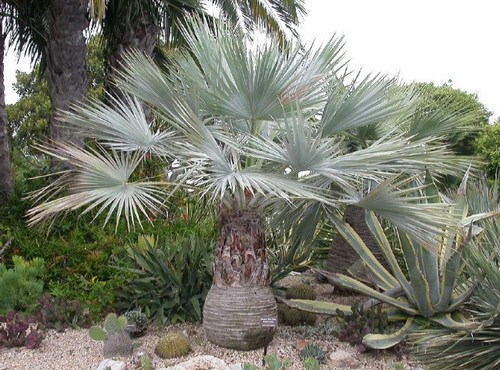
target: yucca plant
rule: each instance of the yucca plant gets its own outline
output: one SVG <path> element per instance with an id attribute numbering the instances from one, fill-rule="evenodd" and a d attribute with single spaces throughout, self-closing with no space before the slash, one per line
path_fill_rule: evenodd
<path id="1" fill-rule="evenodd" d="M 480 224 L 483 230 L 479 238 L 473 241 L 464 254 L 465 272 L 477 282 L 477 286 L 467 307 L 468 314 L 475 320 L 480 322 L 480 326 L 471 332 L 459 331 L 451 331 L 444 328 L 436 328 L 418 331 L 409 336 L 415 357 L 430 370 L 440 369 L 445 370 L 459 369 L 476 370 L 492 370 L 500 368 L 500 358 L 498 354 L 500 350 L 500 225 L 497 220 L 485 220 Z M 493 188 L 489 188 L 484 180 L 471 189 L 469 201 L 475 212 L 500 211 L 500 201 L 497 182 Z"/>
<path id="2" fill-rule="evenodd" d="M 181 186 L 205 199 L 218 209 L 218 233 L 213 266 L 213 284 L 204 306 L 203 319 L 208 339 L 219 345 L 242 349 L 258 348 L 267 344 L 271 337 L 269 328 L 261 328 L 260 317 L 276 316 L 276 302 L 269 287 L 270 276 L 265 239 L 265 226 L 270 205 L 285 203 L 300 207 L 302 202 L 320 203 L 326 208 L 335 208 L 342 204 L 355 204 L 377 212 L 406 230 L 422 235 L 424 230 L 437 230 L 448 222 L 441 207 L 414 203 L 398 185 L 398 173 L 420 174 L 424 167 L 451 172 L 465 164 L 431 137 L 409 142 L 400 136 L 386 137 L 359 151 L 347 153 L 339 132 L 381 122 L 403 125 L 414 110 L 409 98 L 391 94 L 395 81 L 378 76 L 347 84 L 343 79 L 343 40 L 337 36 L 320 49 L 305 49 L 297 43 L 283 48 L 275 38 L 263 45 L 257 46 L 227 23 L 219 22 L 209 25 L 196 18 L 182 31 L 190 52 L 180 52 L 167 66 L 167 73 L 141 54 L 129 55 L 117 84 L 122 90 L 121 99 L 110 96 L 107 103 L 94 102 L 65 114 L 61 120 L 75 127 L 83 135 L 91 138 L 88 149 L 83 150 L 66 143 L 56 143 L 56 148 L 42 147 L 44 151 L 72 164 L 72 170 L 33 196 L 40 203 L 28 212 L 31 224 L 51 219 L 58 214 L 73 210 L 106 214 L 106 222 L 115 214 L 118 223 L 122 215 L 131 227 L 163 208 L 166 198 Z M 176 171 L 159 178 L 137 180 L 138 165 L 151 155 L 159 158 Z M 355 196 L 362 179 L 366 179 L 377 192 L 372 197 L 360 199 Z M 158 119 L 152 123 L 143 112 L 144 102 L 155 114 Z"/>
<path id="3" fill-rule="evenodd" d="M 335 224 L 339 232 L 356 251 L 367 268 L 372 282 L 377 289 L 373 288 L 353 277 L 319 270 L 321 274 L 338 286 L 366 295 L 380 302 L 385 303 L 393 307 L 389 315 L 389 319 L 406 321 L 403 327 L 394 334 L 368 334 L 363 339 L 363 344 L 371 348 L 381 349 L 391 347 L 405 338 L 408 333 L 432 322 L 452 330 L 472 330 L 478 327 L 478 323 L 466 320 L 459 310 L 474 291 L 475 284 L 469 284 L 468 288 L 464 289 L 459 279 L 462 268 L 462 254 L 474 231 L 471 222 L 494 216 L 499 212 L 480 213 L 469 217 L 466 196 L 467 173 L 458 191 L 456 204 L 450 204 L 449 213 L 453 225 L 436 237 L 435 245 L 426 245 L 418 242 L 409 234 L 401 230 L 396 230 L 396 235 L 404 257 L 409 279 L 399 265 L 390 244 L 379 221 L 373 212 L 367 212 L 366 217 L 367 224 L 390 268 L 390 272 L 382 266 L 350 225 L 332 217 L 331 221 Z M 320 303 L 292 300 L 289 304 L 294 307 L 310 310 L 314 312 L 335 314 L 334 310 L 339 309 L 343 312 L 350 313 L 351 308 L 330 303 Z M 426 202 L 433 203 L 441 202 L 439 193 L 428 172 L 424 189 Z"/>

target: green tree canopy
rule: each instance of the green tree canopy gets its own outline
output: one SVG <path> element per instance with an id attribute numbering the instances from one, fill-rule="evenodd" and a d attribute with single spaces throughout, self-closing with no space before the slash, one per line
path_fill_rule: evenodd
<path id="1" fill-rule="evenodd" d="M 51 107 L 47 84 L 45 79 L 40 72 L 40 65 L 36 65 L 32 72 L 27 72 L 16 71 L 16 81 L 13 86 L 14 90 L 20 98 L 17 102 L 6 107 L 6 111 L 8 123 L 8 133 L 12 150 L 33 154 L 34 153 L 29 146 L 35 143 L 44 141 L 47 135 L 48 121 L 51 111 Z M 105 76 L 106 70 L 104 60 L 104 54 L 101 41 L 99 36 L 95 36 L 90 39 L 88 43 L 87 66 L 87 74 L 88 86 L 86 94 L 87 98 L 100 100 L 103 99 L 105 90 Z"/>
<path id="2" fill-rule="evenodd" d="M 416 83 L 412 86 L 421 94 L 421 101 L 416 111 L 425 114 L 431 114 L 443 108 L 448 108 L 451 112 L 470 113 L 470 129 L 468 132 L 460 131 L 449 139 L 453 150 L 458 154 L 465 155 L 471 155 L 476 153 L 474 142 L 480 134 L 483 129 L 488 126 L 488 121 L 492 114 L 479 100 L 477 94 L 469 93 L 453 87 L 451 81 L 441 86 L 436 86 L 432 83 Z"/>
<path id="3" fill-rule="evenodd" d="M 500 168 L 500 118 L 498 118 L 494 125 L 487 126 L 481 134 L 477 140 L 477 151 L 479 155 L 487 161 L 487 168 L 490 175 L 495 175 L 496 171 Z"/>

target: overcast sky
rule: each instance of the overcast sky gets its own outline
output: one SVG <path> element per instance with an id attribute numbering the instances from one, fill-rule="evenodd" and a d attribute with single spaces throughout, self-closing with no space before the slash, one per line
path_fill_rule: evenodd
<path id="1" fill-rule="evenodd" d="M 347 56 L 351 61 L 350 68 L 362 68 L 367 72 L 380 72 L 393 76 L 398 75 L 404 81 L 433 82 L 437 85 L 441 85 L 449 80 L 453 80 L 453 87 L 473 93 L 477 93 L 481 102 L 498 118 L 500 111 L 500 1 L 495 0 L 345 0 L 305 0 L 308 14 L 302 23 L 300 34 L 304 41 L 326 41 L 335 33 L 345 36 Z"/>
<path id="2" fill-rule="evenodd" d="M 390 76 L 398 75 L 404 82 L 433 82 L 437 85 L 441 85 L 449 80 L 453 80 L 453 86 L 472 93 L 477 93 L 481 102 L 498 117 L 500 113 L 500 1 L 496 0 L 340 0 L 305 0 L 307 15 L 300 28 L 300 36 L 305 41 L 325 42 L 336 33 L 345 37 L 347 55 L 350 60 L 350 67 L 354 69 L 362 68 L 366 72 L 381 72 Z M 18 65 L 11 55 L 6 60 L 5 72 L 6 102 L 11 104 L 16 98 L 10 86 L 15 80 L 15 68 L 26 71 L 30 69 L 28 61 L 24 60 Z"/>

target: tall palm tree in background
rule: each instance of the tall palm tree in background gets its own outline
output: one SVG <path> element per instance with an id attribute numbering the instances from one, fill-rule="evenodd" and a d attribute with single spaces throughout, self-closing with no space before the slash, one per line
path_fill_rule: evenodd
<path id="1" fill-rule="evenodd" d="M 5 203 L 13 189 L 12 172 L 7 132 L 7 120 L 5 110 L 5 96 L 4 73 L 4 63 L 5 47 L 6 33 L 4 33 L 4 15 L 0 16 L 0 205 Z M 5 5 L 0 5 L 0 10 L 3 14 L 5 9 Z"/>
<path id="2" fill-rule="evenodd" d="M 134 0 L 130 1 L 114 0 L 98 0 L 93 3 L 94 9 L 103 9 L 105 4 L 105 12 L 100 11 L 96 12 L 103 15 L 101 24 L 109 55 L 110 73 L 110 80 L 113 80 L 114 71 L 119 70 L 126 54 L 133 50 L 141 51 L 146 56 L 153 57 L 158 50 L 159 42 L 167 48 L 175 48 L 186 45 L 180 29 L 186 24 L 187 15 L 197 15 L 211 18 L 208 12 L 208 6 L 217 7 L 220 17 L 229 19 L 243 31 L 250 32 L 256 28 L 263 29 L 269 34 L 276 34 L 284 43 L 294 33 L 300 17 L 305 13 L 303 0 L 281 1 L 258 0 L 254 1 L 240 0 L 235 1 L 215 0 L 211 1 L 193 0 Z"/>
<path id="3" fill-rule="evenodd" d="M 188 13 L 205 14 L 205 2 L 197 0 L 133 0 L 129 1 L 115 0 L 39 0 L 35 2 L 27 0 L 9 0 L 4 2 L 14 7 L 14 12 L 9 33 L 16 51 L 21 52 L 31 57 L 34 65 L 39 64 L 44 69 L 48 84 L 52 107 L 52 113 L 49 123 L 49 139 L 57 141 L 70 141 L 79 146 L 83 145 L 82 140 L 58 120 L 58 111 L 67 110 L 69 106 L 83 101 L 86 87 L 85 71 L 86 41 L 84 37 L 84 31 L 88 30 L 90 17 L 101 24 L 105 41 L 110 54 L 110 67 L 119 68 L 124 54 L 132 49 L 139 50 L 148 56 L 152 56 L 160 38 L 169 44 L 176 45 L 181 39 L 179 29 Z M 304 10 L 302 0 L 269 2 L 268 0 L 257 1 L 214 1 L 220 7 L 223 15 L 232 18 L 241 17 L 240 27 L 248 29 L 256 25 L 263 25 L 268 31 L 277 33 L 284 39 L 286 29 L 293 29 Z"/>
<path id="4" fill-rule="evenodd" d="M 69 141 L 76 145 L 83 147 L 83 140 L 76 136 L 58 120 L 58 112 L 69 109 L 71 104 L 82 103 L 86 88 L 86 67 L 85 60 L 87 48 L 84 32 L 89 27 L 88 4 L 79 0 L 40 0 L 35 2 L 26 0 L 7 0 L 13 11 L 10 17 L 8 32 L 11 40 L 11 45 L 17 53 L 26 55 L 31 58 L 33 65 L 39 65 L 47 80 L 52 109 L 49 119 L 49 126 L 48 135 L 50 140 L 57 141 Z M 55 160 L 52 164 L 57 167 L 63 164 Z"/>
<path id="5" fill-rule="evenodd" d="M 58 214 L 77 209 L 106 214 L 106 223 L 114 213 L 118 221 L 123 216 L 129 226 L 147 218 L 153 212 L 159 212 L 167 196 L 180 186 L 188 188 L 219 207 L 219 233 L 213 269 L 213 286 L 204 305 L 204 324 L 208 339 L 222 346 L 241 349 L 251 349 L 266 345 L 271 338 L 269 328 L 262 328 L 259 318 L 276 315 L 276 305 L 269 287 L 270 275 L 265 246 L 264 227 L 270 206 L 283 203 L 301 206 L 301 202 L 315 202 L 334 214 L 335 208 L 343 204 L 355 204 L 377 212 L 405 230 L 421 235 L 447 222 L 444 210 L 434 205 L 416 204 L 406 196 L 415 192 L 404 186 L 410 181 L 397 173 L 418 174 L 425 167 L 454 171 L 466 165 L 432 139 L 426 137 L 409 142 L 398 136 L 377 141 L 364 149 L 348 153 L 344 148 L 340 132 L 382 121 L 397 121 L 408 114 L 407 100 L 390 95 L 393 82 L 378 78 L 350 87 L 348 94 L 338 72 L 344 67 L 342 39 L 335 38 L 318 51 L 306 50 L 296 44 L 283 48 L 277 38 L 259 47 L 250 46 L 249 39 L 223 21 L 209 25 L 196 19 L 181 31 L 190 50 L 171 60 L 167 74 L 141 53 L 127 57 L 124 71 L 117 83 L 123 92 L 108 103 L 100 102 L 68 112 L 63 119 L 86 137 L 95 138 L 99 144 L 84 150 L 65 143 L 43 150 L 71 163 L 75 169 L 33 196 L 38 203 L 29 213 L 31 224 L 52 219 Z M 137 169 L 141 162 L 152 155 L 181 170 L 177 177 L 137 180 Z M 369 197 L 357 198 L 359 183 L 369 179 L 373 189 Z M 159 120 L 153 121 L 146 119 L 143 108 L 144 103 L 153 108 Z"/>
<path id="6" fill-rule="evenodd" d="M 68 110 L 71 105 L 83 102 L 86 89 L 86 65 L 85 61 L 87 50 L 84 32 L 89 27 L 89 20 L 87 14 L 87 4 L 80 0 L 50 0 L 46 15 L 48 32 L 46 51 L 46 75 L 52 108 L 52 112 L 49 122 L 49 138 L 54 141 L 70 142 L 79 147 L 83 147 L 83 139 L 75 135 L 70 130 L 64 123 L 59 121 L 58 116 L 60 111 Z"/>

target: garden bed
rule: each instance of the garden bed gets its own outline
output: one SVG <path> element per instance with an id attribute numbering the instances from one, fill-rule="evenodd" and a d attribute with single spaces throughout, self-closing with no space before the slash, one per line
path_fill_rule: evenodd
<path id="1" fill-rule="evenodd" d="M 401 347 L 395 350 L 362 352 L 361 354 L 356 347 L 339 341 L 331 332 L 333 320 L 328 323 L 326 317 L 321 316 L 315 326 L 301 326 L 295 327 L 279 326 L 275 336 L 268 349 L 268 354 L 275 355 L 280 359 L 289 359 L 292 364 L 288 369 L 304 369 L 299 355 L 300 349 L 307 343 L 314 343 L 325 349 L 327 360 L 320 369 L 422 369 L 416 364 L 411 362 Z M 0 349 L 0 370 L 50 370 L 54 369 L 95 370 L 104 358 L 102 354 L 102 342 L 93 341 L 88 334 L 88 330 L 78 330 L 72 329 L 62 333 L 49 331 L 39 348 L 32 350 L 24 348 Z M 245 352 L 226 349 L 214 345 L 206 340 L 201 324 L 178 324 L 160 328 L 150 327 L 145 336 L 138 339 L 142 345 L 137 350 L 146 353 L 151 359 L 156 369 L 167 367 L 200 355 L 211 355 L 222 359 L 229 365 L 249 363 L 256 365 L 262 365 L 263 349 Z M 171 331 L 180 331 L 187 335 L 190 340 L 192 351 L 189 355 L 182 358 L 167 360 L 162 359 L 155 354 L 154 350 L 159 338 Z M 344 304 L 351 304 L 361 299 L 360 296 L 336 293 L 330 284 L 318 284 L 312 276 L 303 274 L 287 277 L 282 283 L 287 286 L 297 283 L 306 283 L 312 286 L 318 295 L 318 299 L 338 302 Z M 134 369 L 133 359 L 124 359 L 130 364 L 128 369 Z"/>

